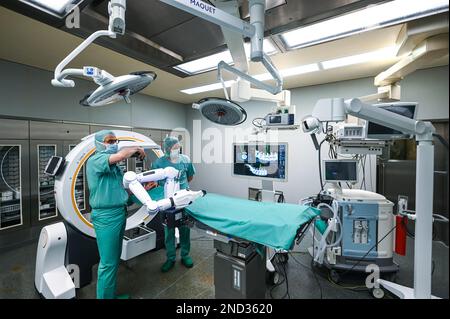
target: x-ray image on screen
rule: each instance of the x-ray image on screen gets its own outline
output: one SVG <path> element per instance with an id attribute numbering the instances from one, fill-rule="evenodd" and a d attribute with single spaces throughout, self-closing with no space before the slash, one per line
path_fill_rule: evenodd
<path id="1" fill-rule="evenodd" d="M 286 167 L 287 144 L 234 144 L 234 153 L 233 174 L 236 175 L 261 178 L 276 179 L 282 180 L 286 179 Z"/>

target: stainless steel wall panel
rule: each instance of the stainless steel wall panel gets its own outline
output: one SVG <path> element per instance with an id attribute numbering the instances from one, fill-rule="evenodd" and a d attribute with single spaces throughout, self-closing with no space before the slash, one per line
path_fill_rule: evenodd
<path id="1" fill-rule="evenodd" d="M 89 134 L 89 126 L 80 124 L 72 124 L 58 123 L 48 122 L 30 121 L 30 138 L 33 139 L 46 140 L 44 139 L 53 140 L 67 140 L 80 139 L 85 136 Z"/>
<path id="2" fill-rule="evenodd" d="M 29 139 L 29 122 L 25 120 L 5 119 L 0 119 L 0 139 Z"/>

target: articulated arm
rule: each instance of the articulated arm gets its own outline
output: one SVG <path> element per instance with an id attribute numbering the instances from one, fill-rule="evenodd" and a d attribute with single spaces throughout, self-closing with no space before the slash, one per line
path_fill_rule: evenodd
<path id="1" fill-rule="evenodd" d="M 111 81 L 115 78 L 105 71 L 92 67 L 85 67 L 82 69 L 67 69 L 63 70 L 67 65 L 93 42 L 100 37 L 107 36 L 115 39 L 117 34 L 124 34 L 125 30 L 125 22 L 126 0 L 111 0 L 109 3 L 110 22 L 108 30 L 101 30 L 94 33 L 85 40 L 62 61 L 59 64 L 56 68 L 54 74 L 54 78 L 51 82 L 54 87 L 74 87 L 75 85 L 74 81 L 65 79 L 68 76 L 82 76 L 91 77 L 97 84 L 104 85 Z"/>
<path id="2" fill-rule="evenodd" d="M 302 124 L 304 132 L 313 132 L 321 126 L 321 122 L 340 122 L 345 120 L 347 114 L 379 124 L 402 132 L 408 134 L 415 135 L 417 140 L 433 140 L 433 134 L 435 130 L 431 123 L 408 118 L 369 104 L 364 103 L 360 100 L 356 98 L 345 100 L 342 98 L 334 98 L 330 99 L 322 99 L 317 102 L 313 110 L 312 116 L 304 119 Z"/>
<path id="3" fill-rule="evenodd" d="M 179 190 L 179 185 L 174 179 L 178 177 L 179 171 L 171 167 L 166 167 L 168 168 L 151 170 L 140 174 L 130 171 L 125 173 L 123 181 L 124 187 L 130 190 L 142 204 L 146 206 L 149 214 L 153 215 L 161 211 L 182 209 L 190 204 L 196 199 L 204 196 L 207 192 L 203 191 Z M 141 183 L 152 182 L 163 180 L 166 179 L 165 186 L 165 198 L 154 202 Z"/>

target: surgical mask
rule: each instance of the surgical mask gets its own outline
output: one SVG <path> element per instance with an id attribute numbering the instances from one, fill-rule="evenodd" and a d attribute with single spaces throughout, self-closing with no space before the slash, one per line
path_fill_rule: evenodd
<path id="1" fill-rule="evenodd" d="M 170 153 L 170 158 L 173 160 L 177 160 L 179 157 L 180 153 L 180 149 L 173 149 L 175 150 L 171 150 Z"/>
<path id="2" fill-rule="evenodd" d="M 105 152 L 110 154 L 114 154 L 118 152 L 118 144 L 106 144 L 106 147 Z"/>

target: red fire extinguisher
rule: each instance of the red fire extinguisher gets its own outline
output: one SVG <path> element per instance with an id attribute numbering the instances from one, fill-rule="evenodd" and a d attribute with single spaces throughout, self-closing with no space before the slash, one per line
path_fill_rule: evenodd
<path id="1" fill-rule="evenodd" d="M 406 254 L 406 245 L 407 231 L 406 226 L 407 228 L 407 222 L 408 218 L 405 216 L 397 215 L 396 218 L 396 223 L 395 244 L 395 252 L 400 255 L 405 256 Z"/>

